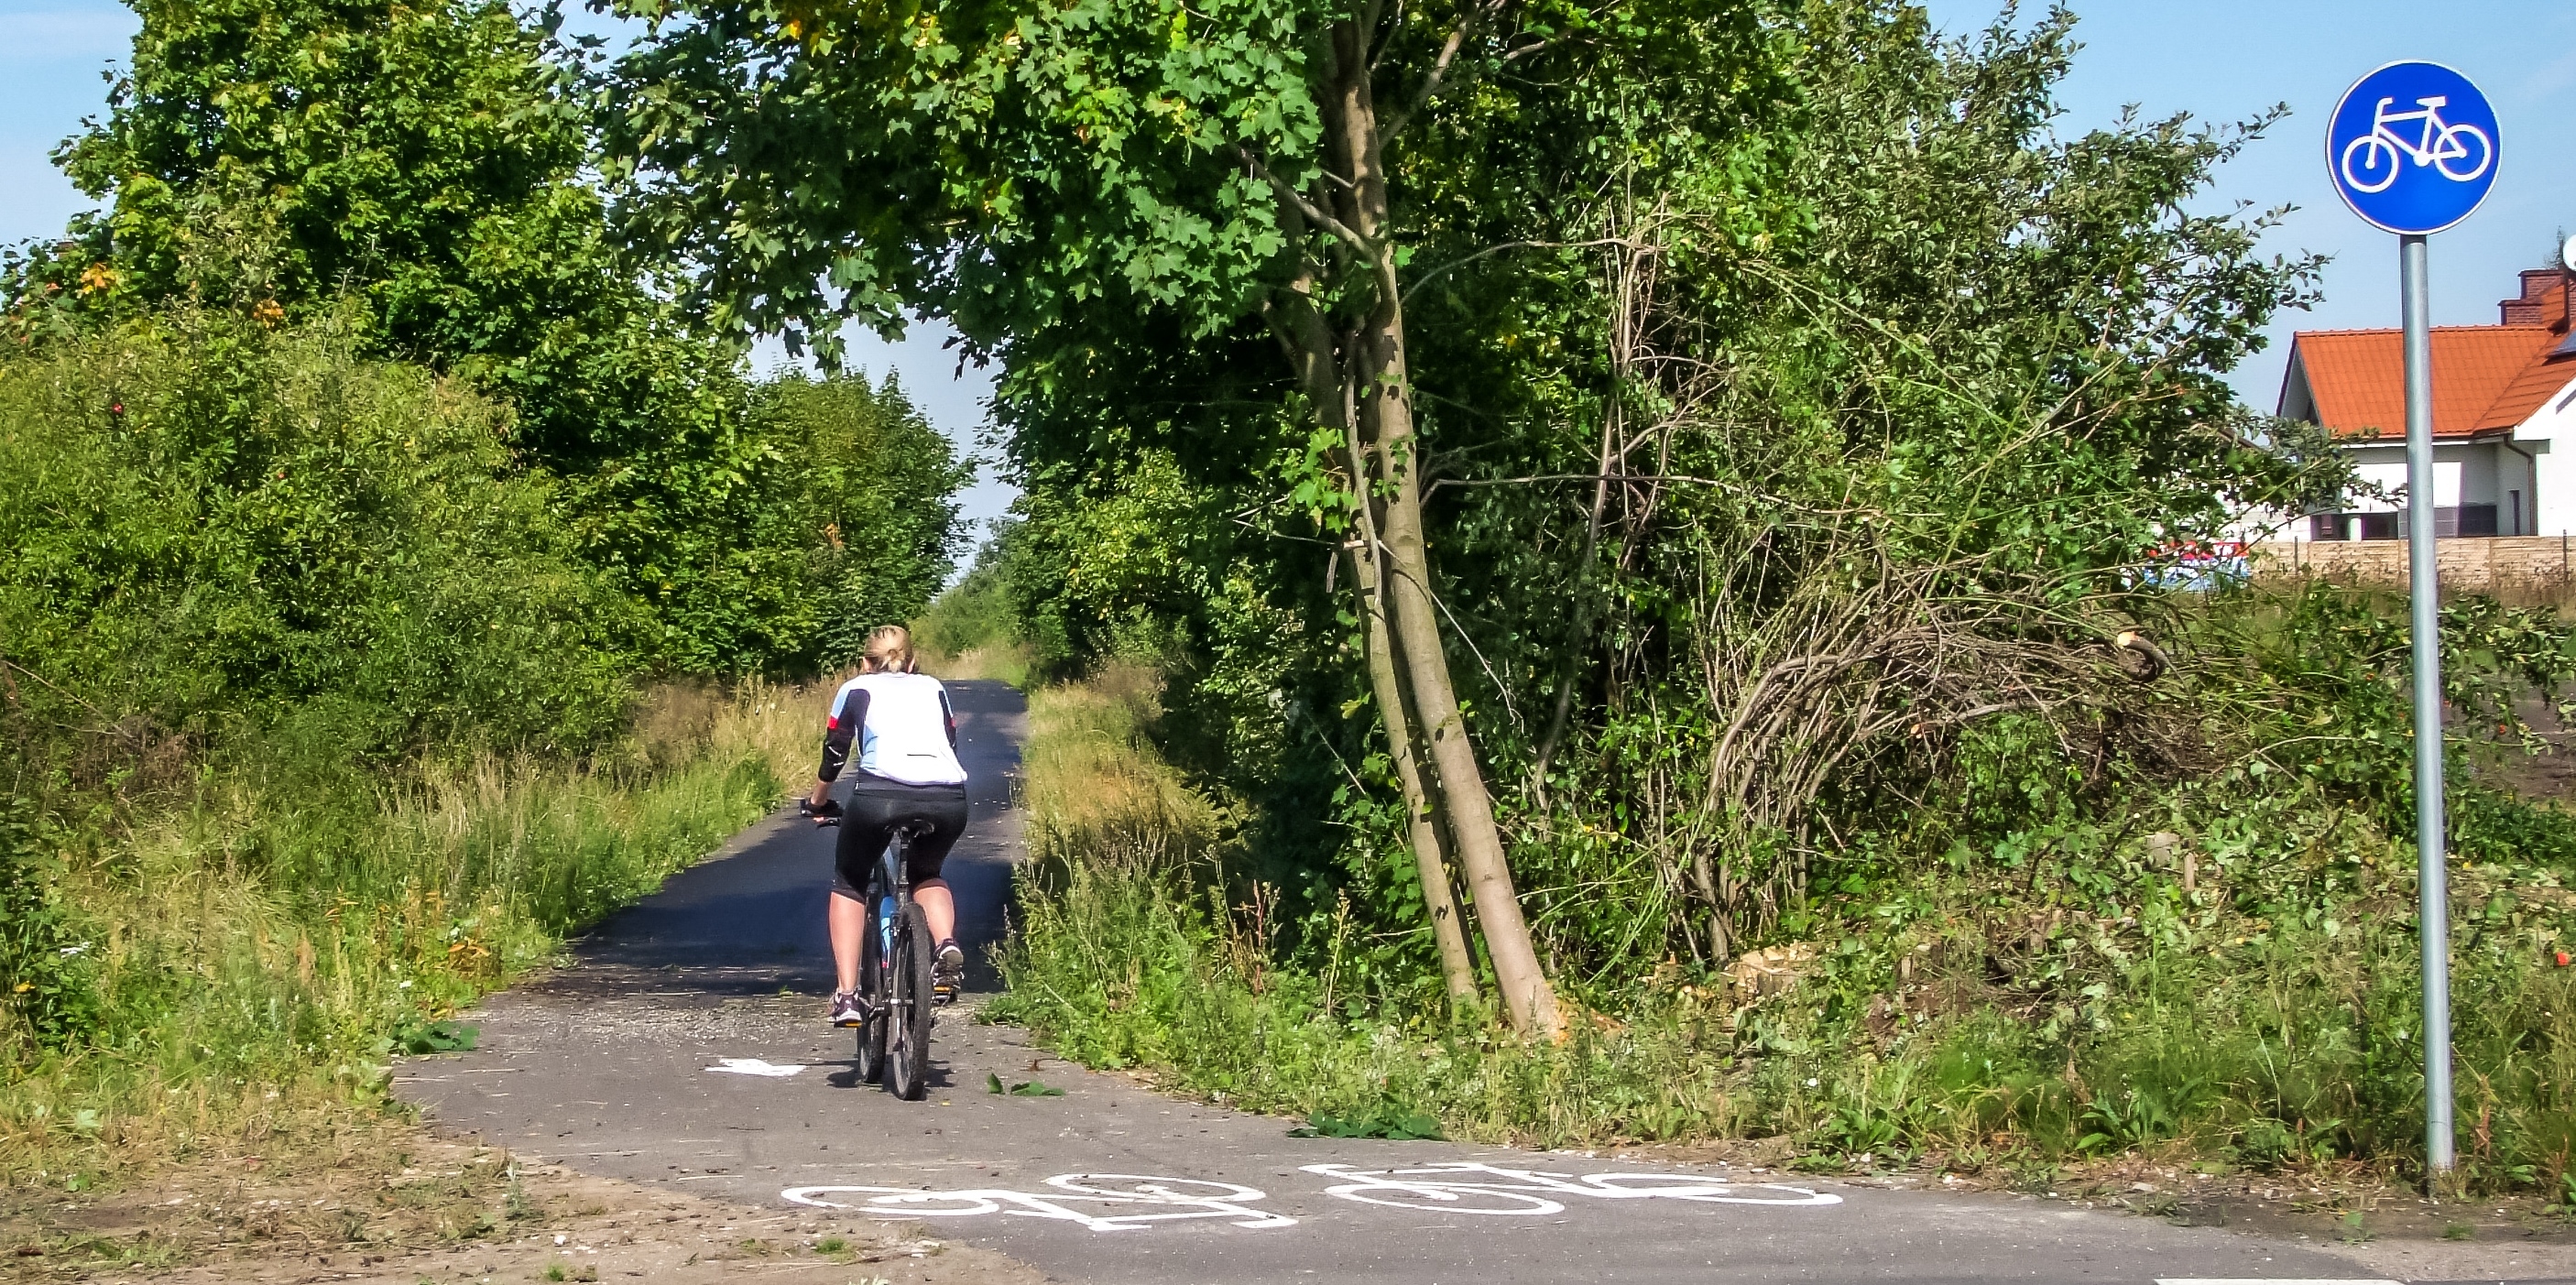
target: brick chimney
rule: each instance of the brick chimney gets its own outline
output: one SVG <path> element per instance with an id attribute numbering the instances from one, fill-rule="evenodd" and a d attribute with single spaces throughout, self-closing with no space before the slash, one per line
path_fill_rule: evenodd
<path id="1" fill-rule="evenodd" d="M 2563 325 L 2568 318 L 2567 274 L 2558 268 L 2524 269 L 2520 274 L 2521 297 L 2500 301 L 2500 325 Z"/>

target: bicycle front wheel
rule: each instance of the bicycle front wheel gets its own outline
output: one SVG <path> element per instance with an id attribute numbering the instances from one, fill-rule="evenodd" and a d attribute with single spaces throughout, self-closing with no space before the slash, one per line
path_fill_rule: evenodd
<path id="1" fill-rule="evenodd" d="M 872 907 L 862 939 L 860 957 L 860 992 L 869 1014 L 856 1031 L 855 1068 L 862 1083 L 880 1083 L 885 1074 L 887 1061 L 889 979 L 884 954 L 880 947 L 882 932 Z"/>
<path id="2" fill-rule="evenodd" d="M 2485 132 L 2472 125 L 2462 124 L 2453 126 L 2444 131 L 2434 162 L 2437 169 L 2453 182 L 2470 182 L 2484 174 L 2494 158 L 2493 144 Z"/>
<path id="3" fill-rule="evenodd" d="M 901 909 L 894 936 L 891 973 L 892 1001 L 884 1014 L 888 1026 L 886 1086 L 899 1099 L 913 1101 L 923 1098 L 928 1087 L 930 1034 L 932 1023 L 932 972 L 931 945 L 925 912 L 917 905 L 907 904 Z"/>

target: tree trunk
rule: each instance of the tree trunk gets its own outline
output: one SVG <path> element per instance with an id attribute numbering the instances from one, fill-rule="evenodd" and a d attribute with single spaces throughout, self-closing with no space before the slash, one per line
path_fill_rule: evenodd
<path id="1" fill-rule="evenodd" d="M 1450 836 L 1455 842 L 1510 1021 L 1523 1033 L 1553 1036 L 1560 1026 L 1555 997 L 1521 911 L 1486 784 L 1463 721 L 1441 639 L 1425 538 L 1400 301 L 1392 246 L 1387 240 L 1388 198 L 1368 58 L 1375 23 L 1357 15 L 1335 28 L 1332 94 L 1326 110 L 1334 128 L 1333 159 L 1346 167 L 1339 199 L 1374 281 L 1375 300 L 1355 348 L 1344 357 L 1360 375 L 1357 418 L 1371 463 L 1386 487 L 1381 551 L 1395 639 L 1419 732 L 1431 755 Z"/>
<path id="2" fill-rule="evenodd" d="M 1384 605 L 1384 577 L 1366 455 L 1352 422 L 1349 387 L 1336 356 L 1335 339 L 1312 303 L 1312 275 L 1301 273 L 1270 317 L 1320 423 L 1344 436 L 1353 486 L 1360 492 L 1358 540 L 1351 550 L 1355 589 L 1365 624 L 1365 646 L 1372 690 L 1381 711 L 1408 818 L 1408 836 L 1442 964 L 1446 988 L 1453 1001 L 1472 1004 L 1479 997 L 1474 967 L 1451 886 L 1431 796 L 1424 780 Z"/>
<path id="3" fill-rule="evenodd" d="M 1480 764 L 1467 734 L 1442 646 L 1424 538 L 1409 408 L 1398 391 L 1373 392 L 1377 429 L 1374 454 L 1394 485 L 1385 507 L 1384 554 L 1398 650 L 1402 652 L 1413 701 L 1440 783 L 1440 793 L 1508 1014 L 1517 1030 L 1552 1037 L 1560 1025 L 1554 994 L 1523 917 Z M 1381 381 L 1399 381 L 1404 377 L 1400 346 L 1377 365 Z"/>
<path id="4" fill-rule="evenodd" d="M 1361 539 L 1351 551 L 1365 626 L 1365 643 L 1373 687 L 1378 693 L 1392 760 L 1406 799 L 1409 831 L 1425 902 L 1441 958 L 1447 991 L 1455 1005 L 1473 1004 L 1478 997 L 1473 961 L 1467 946 L 1449 881 L 1438 830 L 1416 756 L 1416 745 L 1402 699 L 1402 685 L 1384 603 L 1385 580 L 1373 512 L 1376 501 L 1363 492 L 1360 511 Z M 1351 435 L 1354 478 L 1366 487 L 1366 457 L 1355 432 Z"/>

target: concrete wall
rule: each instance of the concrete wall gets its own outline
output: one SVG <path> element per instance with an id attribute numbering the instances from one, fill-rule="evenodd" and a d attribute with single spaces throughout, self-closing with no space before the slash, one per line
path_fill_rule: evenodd
<path id="1" fill-rule="evenodd" d="M 2440 586 L 2465 592 L 2561 588 L 2576 584 L 2576 536 L 2543 536 L 2444 539 L 2435 542 Z M 2405 540 L 2326 542 L 2278 540 L 2252 545 L 2248 554 L 2255 575 L 2308 574 L 2400 587 L 2410 582 L 2408 544 Z"/>

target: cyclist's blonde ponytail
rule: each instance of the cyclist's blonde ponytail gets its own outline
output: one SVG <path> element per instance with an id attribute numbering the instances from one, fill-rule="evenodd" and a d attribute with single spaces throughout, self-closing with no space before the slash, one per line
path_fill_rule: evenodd
<path id="1" fill-rule="evenodd" d="M 871 672 L 915 673 L 914 653 L 908 632 L 902 625 L 884 625 L 869 633 L 864 654 Z"/>

